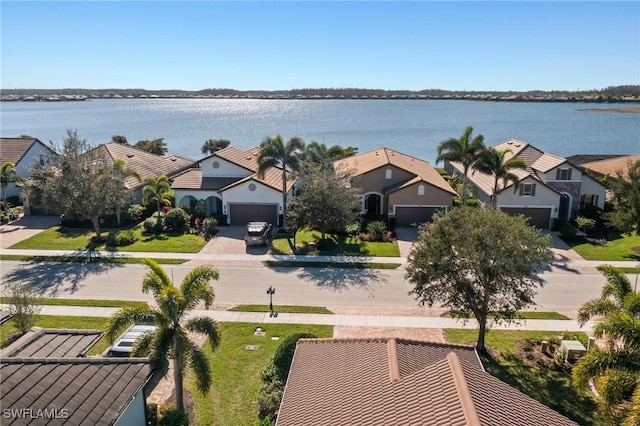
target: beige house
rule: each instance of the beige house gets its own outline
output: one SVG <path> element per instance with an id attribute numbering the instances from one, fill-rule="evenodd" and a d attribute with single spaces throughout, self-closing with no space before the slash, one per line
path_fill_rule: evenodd
<path id="1" fill-rule="evenodd" d="M 176 176 L 172 182 L 177 205 L 194 205 L 199 200 L 206 200 L 209 215 L 217 214 L 226 215 L 228 224 L 245 224 L 251 221 L 265 221 L 277 225 L 283 212 L 282 199 L 282 170 L 277 168 L 269 168 L 261 178 L 257 173 L 258 167 L 257 159 L 259 148 L 255 147 L 246 150 L 242 150 L 229 146 L 201 160 L 193 167 Z M 287 196 L 291 196 L 296 180 L 287 173 Z"/>
<path id="2" fill-rule="evenodd" d="M 439 210 L 448 211 L 453 204 L 453 199 L 457 194 L 435 169 L 426 161 L 386 148 L 380 148 L 371 151 L 336 161 L 335 168 L 348 170 L 356 177 L 354 185 L 361 189 L 361 213 L 372 217 L 386 216 L 398 226 L 409 226 L 413 224 L 429 221 L 434 213 Z"/>
<path id="3" fill-rule="evenodd" d="M 594 178 L 583 172 L 581 168 L 563 158 L 544 152 L 529 144 L 515 139 L 511 139 L 491 147 L 497 151 L 510 150 L 512 154 L 507 154 L 506 159 L 515 156 L 523 159 L 527 169 L 511 171 L 519 178 L 517 191 L 514 184 L 510 182 L 505 186 L 499 181 L 497 196 L 497 205 L 504 211 L 514 214 L 522 214 L 529 217 L 531 224 L 541 228 L 550 228 L 555 218 L 569 220 L 580 210 L 590 206 L 604 209 L 606 187 Z M 471 170 L 468 175 L 469 182 L 474 186 L 474 195 L 483 203 L 490 204 L 495 182 L 494 175 L 487 175 L 476 170 Z M 461 176 L 463 172 L 462 164 L 452 161 L 445 166 L 451 173 Z"/>

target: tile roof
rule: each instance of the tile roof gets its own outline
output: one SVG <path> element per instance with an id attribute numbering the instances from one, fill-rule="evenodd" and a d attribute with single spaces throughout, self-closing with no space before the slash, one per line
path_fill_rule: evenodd
<path id="1" fill-rule="evenodd" d="M 137 172 L 140 176 L 140 181 L 135 178 L 129 178 L 126 182 L 127 186 L 131 188 L 144 185 L 143 181 L 149 177 L 156 178 L 164 174 L 171 177 L 193 166 L 195 161 L 174 155 L 168 156 L 162 156 L 150 153 L 128 145 L 121 144 L 114 142 L 111 142 L 100 145 L 95 148 L 103 159 L 112 163 L 117 159 L 123 159 L 127 167 Z"/>
<path id="2" fill-rule="evenodd" d="M 258 168 L 257 159 L 259 148 L 257 147 L 253 147 L 243 151 L 232 146 L 227 147 L 218 151 L 206 158 L 210 158 L 214 156 L 224 159 L 230 162 L 253 172 L 257 172 Z"/>
<path id="3" fill-rule="evenodd" d="M 388 189 L 387 193 L 396 191 L 418 182 L 423 181 L 445 191 L 455 194 L 455 191 L 451 187 L 430 164 L 429 162 L 386 148 L 381 148 L 335 161 L 335 168 L 350 170 L 357 176 L 387 165 L 392 165 L 413 174 L 414 178 Z"/>
<path id="4" fill-rule="evenodd" d="M 538 424 L 575 425 L 577 424 L 498 380 L 484 371 L 474 349 L 469 347 L 391 339 L 367 340 L 301 339 L 297 346 L 276 424 L 280 426 L 295 425 L 403 425 L 487 425 L 496 426 Z"/>
<path id="5" fill-rule="evenodd" d="M 48 149 L 51 150 L 36 138 L 0 138 L 0 163 L 8 162 L 12 162 L 17 165 L 24 156 L 35 143 L 40 143 Z"/>
<path id="6" fill-rule="evenodd" d="M 97 330 L 75 330 L 53 329 L 45 329 L 38 327 L 33 327 L 31 330 L 0 352 L 1 357 L 31 357 L 36 358 L 59 357 L 82 357 L 103 336 L 104 332 Z"/>
<path id="7" fill-rule="evenodd" d="M 202 169 L 198 168 L 193 168 L 177 175 L 173 178 L 171 187 L 174 189 L 212 190 L 217 191 L 242 179 L 237 177 L 202 177 Z"/>
<path id="8" fill-rule="evenodd" d="M 151 368 L 147 359 L 137 358 L 0 358 L 0 385 L 2 389 L 2 409 L 7 410 L 31 410 L 31 414 L 21 419 L 3 417 L 2 425 L 43 425 L 43 418 L 30 418 L 41 410 L 57 410 L 59 416 L 62 409 L 66 409 L 67 417 L 63 422 L 72 425 L 103 426 L 113 425 L 130 403 L 133 398 L 151 377 Z M 47 424 L 63 424 L 53 422 Z"/>
<path id="9" fill-rule="evenodd" d="M 488 175 L 477 170 L 471 169 L 469 173 L 469 180 L 480 190 L 488 196 L 492 195 L 495 182 L 494 175 Z M 538 180 L 536 176 L 531 174 L 523 169 L 512 169 L 510 172 L 517 176 L 521 181 L 530 176 L 535 179 Z M 499 180 L 498 185 L 498 193 L 514 185 L 510 181 L 506 187 L 503 184 L 502 180 Z M 462 163 L 457 162 L 451 162 L 450 165 L 454 167 L 461 175 L 463 171 Z"/>
<path id="10" fill-rule="evenodd" d="M 626 156 L 621 156 L 609 159 L 584 163 L 581 166 L 586 169 L 588 169 L 603 175 L 607 174 L 612 177 L 617 177 L 618 171 L 621 171 L 623 176 L 626 176 L 628 171 L 628 162 L 630 161 L 633 163 L 640 161 L 640 153 Z"/>
<path id="11" fill-rule="evenodd" d="M 264 177 L 259 177 L 256 173 L 236 181 L 221 189 L 222 192 L 235 186 L 251 180 L 254 180 L 274 189 L 278 191 L 282 191 L 282 169 L 271 167 L 265 171 Z M 289 190 L 296 183 L 296 178 L 289 173 L 287 173 L 287 189 Z"/>

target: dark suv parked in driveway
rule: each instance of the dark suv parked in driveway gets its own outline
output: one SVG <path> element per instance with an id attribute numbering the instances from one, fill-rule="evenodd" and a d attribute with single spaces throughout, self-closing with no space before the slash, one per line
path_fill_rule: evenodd
<path id="1" fill-rule="evenodd" d="M 271 237 L 272 225 L 266 222 L 249 222 L 247 228 L 247 232 L 245 236 L 245 243 L 247 246 L 254 245 L 268 245 Z"/>

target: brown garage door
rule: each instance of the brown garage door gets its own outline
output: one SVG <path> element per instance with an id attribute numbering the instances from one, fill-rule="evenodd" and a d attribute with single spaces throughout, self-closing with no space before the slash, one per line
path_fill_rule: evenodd
<path id="1" fill-rule="evenodd" d="M 425 222 L 430 221 L 433 215 L 438 209 L 434 207 L 396 207 L 395 222 L 396 226 L 411 226 L 412 224 L 416 224 Z"/>
<path id="2" fill-rule="evenodd" d="M 276 225 L 278 216 L 277 209 L 277 205 L 273 204 L 230 204 L 230 223 L 236 225 L 243 225 L 253 221 L 264 221 Z"/>
<path id="3" fill-rule="evenodd" d="M 543 229 L 548 229 L 550 226 L 550 220 L 551 208 L 502 208 L 503 211 L 512 215 L 521 214 L 529 218 L 529 224 L 537 227 Z"/>

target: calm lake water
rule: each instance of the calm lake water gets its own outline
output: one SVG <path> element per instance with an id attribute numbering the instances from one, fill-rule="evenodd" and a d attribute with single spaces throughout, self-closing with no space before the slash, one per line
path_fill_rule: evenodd
<path id="1" fill-rule="evenodd" d="M 566 156 L 577 154 L 627 154 L 640 152 L 640 114 L 585 111 L 590 108 L 628 108 L 632 105 L 569 103 L 521 103 L 448 100 L 273 100 L 227 99 L 223 100 L 195 99 L 100 99 L 83 102 L 4 102 L 0 104 L 1 137 L 12 137 L 27 134 L 46 142 L 62 142 L 66 129 L 77 129 L 79 136 L 97 144 L 110 141 L 112 135 L 125 135 L 131 144 L 141 139 L 165 138 L 170 153 L 196 159 L 201 157 L 200 148 L 205 139 L 228 139 L 238 148 L 257 146 L 264 137 L 280 134 L 286 139 L 297 135 L 308 142 L 314 140 L 330 145 L 357 146 L 361 152 L 385 146 L 434 163 L 438 143 L 450 137 L 459 137 L 467 125 L 474 126 L 474 134 L 484 134 L 486 145 L 492 145 L 510 138 L 520 139 L 555 155 Z"/>

